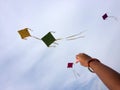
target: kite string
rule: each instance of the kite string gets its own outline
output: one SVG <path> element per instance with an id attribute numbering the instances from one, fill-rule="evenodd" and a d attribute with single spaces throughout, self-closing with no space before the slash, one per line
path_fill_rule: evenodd
<path id="1" fill-rule="evenodd" d="M 41 40 L 41 39 L 35 36 L 30 36 L 36 39 Z"/>
<path id="2" fill-rule="evenodd" d="M 41 39 L 37 37 L 32 35 L 31 37 L 35 38 L 36 39 L 41 40 Z M 33 31 L 33 30 L 29 28 L 25 28 L 28 30 Z"/>

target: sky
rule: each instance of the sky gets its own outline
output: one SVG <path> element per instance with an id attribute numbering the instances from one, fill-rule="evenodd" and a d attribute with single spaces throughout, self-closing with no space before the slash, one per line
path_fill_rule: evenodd
<path id="1" fill-rule="evenodd" d="M 120 73 L 120 42 L 119 43 L 120 35 L 120 11 L 119 13 L 120 7 L 120 0 L 18 0 L 0 0 L 0 42 L 0 90 L 108 90 L 107 88 L 97 76 L 97 75 L 92 73 L 88 71 L 88 69 L 78 64 L 74 66 L 76 71 L 80 74 L 80 77 L 75 78 L 72 69 L 67 69 L 67 62 L 75 62 L 75 57 L 78 53 L 82 53 L 82 52 L 86 53 L 91 56 L 99 59 L 103 63 L 109 66 Z M 31 37 L 27 38 L 27 40 L 23 40 L 18 33 L 18 31 L 25 28 L 29 28 L 31 29 L 30 33 L 35 36 L 41 38 L 50 31 L 54 31 L 55 38 L 62 38 L 82 32 L 83 38 L 76 39 L 71 41 L 64 39 L 56 42 L 59 44 L 55 48 L 53 47 L 48 48 L 41 40 L 38 40 Z M 105 20 L 102 19 L 102 15 L 106 13 L 108 14 L 108 18 Z"/>

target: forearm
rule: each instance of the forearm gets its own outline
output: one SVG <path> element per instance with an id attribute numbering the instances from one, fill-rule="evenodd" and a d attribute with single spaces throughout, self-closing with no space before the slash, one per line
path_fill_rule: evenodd
<path id="1" fill-rule="evenodd" d="M 101 63 L 97 61 L 94 61 L 90 63 L 90 66 L 99 77 L 107 87 L 111 90 L 118 90 L 119 89 L 120 90 L 120 74 L 115 71 L 112 69 Z"/>

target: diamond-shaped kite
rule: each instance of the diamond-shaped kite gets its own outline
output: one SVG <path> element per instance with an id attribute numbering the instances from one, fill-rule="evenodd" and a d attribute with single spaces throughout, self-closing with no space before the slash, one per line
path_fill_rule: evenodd
<path id="1" fill-rule="evenodd" d="M 25 28 L 23 29 L 18 31 L 18 32 L 20 35 L 22 39 L 24 39 L 31 36 L 29 32 L 29 28 Z"/>
<path id="2" fill-rule="evenodd" d="M 73 63 L 68 63 L 67 68 L 73 68 Z"/>
<path id="3" fill-rule="evenodd" d="M 48 47 L 53 43 L 56 41 L 55 37 L 50 33 L 52 32 L 48 32 L 45 36 L 41 38 L 41 39 Z"/>
<path id="4" fill-rule="evenodd" d="M 108 16 L 106 12 L 102 17 L 104 21 L 105 20 L 106 20 Z"/>

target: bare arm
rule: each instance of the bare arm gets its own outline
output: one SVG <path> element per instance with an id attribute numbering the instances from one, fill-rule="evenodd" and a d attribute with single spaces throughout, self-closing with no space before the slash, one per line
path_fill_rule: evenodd
<path id="1" fill-rule="evenodd" d="M 103 82 L 110 90 L 120 90 L 120 74 L 114 70 L 107 66 L 97 61 L 93 61 L 89 63 L 91 68 L 93 69 L 93 70 Z M 77 62 L 80 62 L 82 66 L 88 67 L 88 61 L 93 58 L 91 58 L 91 57 L 83 53 L 79 54 L 76 56 Z"/>

